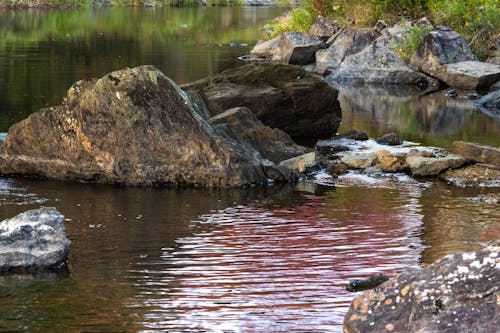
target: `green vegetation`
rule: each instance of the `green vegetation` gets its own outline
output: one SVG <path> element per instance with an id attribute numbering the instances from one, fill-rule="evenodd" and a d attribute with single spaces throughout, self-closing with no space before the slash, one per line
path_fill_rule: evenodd
<path id="1" fill-rule="evenodd" d="M 409 26 L 406 31 L 406 38 L 402 40 L 398 39 L 393 39 L 391 45 L 398 53 L 401 58 L 407 62 L 409 62 L 411 57 L 414 53 L 423 40 L 426 34 L 433 29 L 429 26 Z"/>
<path id="2" fill-rule="evenodd" d="M 474 51 L 480 58 L 484 58 L 487 53 L 488 46 L 492 40 L 500 35 L 500 0 L 359 0 L 302 0 L 300 6 L 292 11 L 292 14 L 285 19 L 281 18 L 267 25 L 264 30 L 265 37 L 271 37 L 290 30 L 307 31 L 314 18 L 318 15 L 337 20 L 341 24 L 353 24 L 357 27 L 372 27 L 380 18 L 390 24 L 395 24 L 405 20 L 415 20 L 425 16 L 429 18 L 435 25 L 447 25 L 464 36 Z M 421 28 L 409 28 L 407 41 L 398 41 L 396 47 L 401 53 L 404 58 L 408 58 L 408 53 L 414 50 L 426 31 Z"/>

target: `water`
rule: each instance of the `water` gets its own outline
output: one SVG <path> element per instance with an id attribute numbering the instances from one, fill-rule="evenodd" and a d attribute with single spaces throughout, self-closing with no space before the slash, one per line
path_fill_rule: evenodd
<path id="1" fill-rule="evenodd" d="M 351 174 L 334 181 L 321 173 L 317 178 L 299 184 L 242 190 L 178 190 L 151 188 L 133 188 L 0 178 L 0 220 L 41 205 L 54 206 L 67 217 L 66 228 L 72 243 L 69 261 L 69 272 L 0 276 L 0 331 L 17 332 L 340 332 L 343 317 L 355 294 L 344 291 L 347 280 L 384 272 L 389 275 L 431 262 L 445 254 L 478 249 L 499 237 L 498 205 L 477 198 L 500 195 L 496 188 L 459 188 L 436 182 L 417 182 L 406 177 L 377 179 Z M 254 43 L 259 35 L 257 28 L 264 20 L 281 12 L 280 8 L 114 9 L 93 10 L 0 12 L 0 130 L 4 131 L 13 123 L 42 107 L 58 104 L 69 86 L 78 79 L 100 76 L 114 69 L 147 63 L 155 65 L 178 82 L 188 82 L 239 64 L 236 57 L 248 52 L 250 47 L 229 47 L 230 42 Z M 447 146 L 458 138 L 498 145 L 499 121 L 471 107 L 470 101 L 443 99 L 441 93 L 430 96 L 372 93 L 351 89 L 340 94 L 344 115 L 343 129 L 358 128 L 375 135 L 397 128 L 406 139 Z"/>

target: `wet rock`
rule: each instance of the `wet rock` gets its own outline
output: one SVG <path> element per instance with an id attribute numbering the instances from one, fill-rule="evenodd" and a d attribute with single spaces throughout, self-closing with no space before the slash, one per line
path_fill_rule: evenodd
<path id="1" fill-rule="evenodd" d="M 184 185 L 218 187 L 236 187 L 267 181 L 261 167 L 262 154 L 249 144 L 244 144 L 236 138 L 221 135 L 205 119 L 203 100 L 189 98 L 197 95 L 192 92 L 188 95 L 160 71 L 150 65 L 112 72 L 97 80 L 79 81 L 70 88 L 66 98 L 60 106 L 41 110 L 11 127 L 0 152 L 0 171 L 4 174 L 46 177 L 56 179 L 130 185 Z M 281 138 L 288 142 L 285 134 L 260 135 L 259 140 L 270 139 L 269 146 L 273 146 Z M 260 125 L 254 130 L 259 133 L 272 133 Z"/>
<path id="2" fill-rule="evenodd" d="M 346 153 L 343 157 L 342 155 L 341 162 L 345 163 L 349 168 L 356 169 L 364 169 L 371 166 L 375 165 L 376 161 L 376 157 L 374 154 L 368 153 Z"/>
<path id="3" fill-rule="evenodd" d="M 255 116 L 250 109 L 243 107 L 235 107 L 208 119 L 208 123 L 221 135 L 226 137 L 236 139 L 242 145 L 246 145 L 249 151 L 253 148 L 265 159 L 278 163 L 287 159 L 310 152 L 308 148 L 296 145 L 289 135 L 278 129 L 265 126 Z"/>
<path id="4" fill-rule="evenodd" d="M 468 199 L 469 201 L 477 203 L 482 203 L 496 205 L 496 204 L 500 204 L 500 193 L 496 194 L 492 193 L 493 194 L 480 195 L 475 197 L 469 198 Z"/>
<path id="5" fill-rule="evenodd" d="M 335 158 L 338 153 L 341 152 L 348 151 L 351 149 L 350 148 L 344 145 L 340 144 L 334 144 L 328 143 L 324 141 L 319 141 L 316 145 L 316 149 L 319 154 L 327 158 L 331 159 Z"/>
<path id="6" fill-rule="evenodd" d="M 341 120 L 341 114 L 340 105 L 337 99 L 338 92 L 323 81 L 321 77 L 308 73 L 302 67 L 279 64 L 252 64 L 228 70 L 216 75 L 182 86 L 183 90 L 200 91 L 212 115 L 219 114 L 230 108 L 241 106 L 248 107 L 265 125 L 283 130 L 293 137 L 309 137 L 313 138 L 330 137 L 336 132 Z"/>
<path id="7" fill-rule="evenodd" d="M 344 332 L 349 333 L 374 332 L 469 332 L 472 327 L 475 332 L 496 332 L 500 324 L 499 279 L 500 260 L 498 247 L 492 247 L 481 251 L 449 255 L 424 268 L 401 273 L 373 290 L 365 291 L 354 299 L 344 320 Z"/>
<path id="8" fill-rule="evenodd" d="M 453 151 L 475 162 L 494 165 L 500 169 L 500 149 L 495 147 L 491 146 L 482 145 L 475 143 L 460 141 L 453 141 Z"/>
<path id="9" fill-rule="evenodd" d="M 466 97 L 466 99 L 472 100 L 476 100 L 480 98 L 480 95 L 476 93 L 467 93 L 465 97 Z"/>
<path id="10" fill-rule="evenodd" d="M 376 153 L 378 162 L 378 166 L 384 171 L 393 173 L 397 172 L 401 172 L 406 169 L 406 165 L 404 157 L 400 158 L 396 156 L 385 150 L 381 150 Z"/>
<path id="11" fill-rule="evenodd" d="M 298 173 L 304 173 L 309 169 L 314 167 L 317 165 L 316 154 L 315 152 L 312 152 L 299 156 L 280 162 L 278 166 L 279 170 L 285 169 L 286 170 L 291 170 Z"/>
<path id="12" fill-rule="evenodd" d="M 336 137 L 336 138 L 340 139 L 343 138 L 356 140 L 365 141 L 369 139 L 368 135 L 365 133 L 361 131 L 355 130 L 350 130 L 350 131 L 340 134 Z"/>
<path id="13" fill-rule="evenodd" d="M 497 57 L 490 57 L 485 61 L 488 63 L 496 65 L 500 65 L 500 56 L 495 56 Z"/>
<path id="14" fill-rule="evenodd" d="M 497 112 L 500 112 L 500 90 L 496 90 L 484 96 L 478 100 L 475 104 L 481 108 Z"/>
<path id="15" fill-rule="evenodd" d="M 454 89 L 450 89 L 445 91 L 445 96 L 448 97 L 457 97 L 458 95 L 457 91 Z"/>
<path id="16" fill-rule="evenodd" d="M 500 187 L 500 170 L 492 168 L 488 166 L 478 164 L 474 164 L 458 169 L 451 169 L 444 172 L 439 175 L 439 178 L 447 182 L 454 184 L 458 186 L 481 186 Z"/>
<path id="17" fill-rule="evenodd" d="M 377 139 L 377 143 L 381 144 L 382 145 L 386 145 L 393 146 L 400 145 L 402 142 L 399 137 L 397 133 L 392 132 L 384 134 Z"/>
<path id="18" fill-rule="evenodd" d="M 443 157 L 431 157 L 409 156 L 406 157 L 406 163 L 410 169 L 413 176 L 419 176 L 423 177 L 430 176 L 435 176 L 446 170 L 451 168 L 454 169 L 459 167 L 463 165 L 467 160 L 463 156 L 452 154 L 450 154 Z"/>
<path id="19" fill-rule="evenodd" d="M 434 153 L 432 151 L 415 149 L 412 149 L 408 152 L 407 157 L 414 156 L 425 157 L 432 158 L 430 157 L 435 157 Z"/>
<path id="20" fill-rule="evenodd" d="M 27 271 L 47 269 L 57 270 L 65 266 L 71 243 L 65 232 L 64 221 L 64 216 L 54 208 L 50 207 L 43 207 L 22 213 L 14 217 L 0 222 L 0 272 L 13 271 Z"/>
<path id="21" fill-rule="evenodd" d="M 365 84 L 384 85 L 413 86 L 418 87 L 422 90 L 432 91 L 438 88 L 438 81 L 412 69 L 392 50 L 388 47 L 387 43 L 381 40 L 377 40 L 360 52 L 346 57 L 342 62 L 335 70 L 324 79 L 328 82 L 333 83 L 343 84 L 347 83 L 355 85 Z"/>
<path id="22" fill-rule="evenodd" d="M 306 65 L 315 61 L 315 55 L 316 51 L 324 47 L 324 44 L 322 40 L 316 36 L 309 35 L 298 32 L 284 32 L 281 37 L 277 47 L 277 54 L 280 61 L 285 64 Z"/>
<path id="23" fill-rule="evenodd" d="M 350 281 L 346 287 L 346 290 L 352 292 L 362 291 L 372 289 L 376 287 L 389 280 L 389 277 L 384 274 L 378 274 L 366 279 L 355 279 Z"/>
<path id="24" fill-rule="evenodd" d="M 313 36 L 316 36 L 325 41 L 337 32 L 338 32 L 340 28 L 336 20 L 330 20 L 318 15 L 315 22 L 312 25 L 310 29 L 309 34 Z"/>
<path id="25" fill-rule="evenodd" d="M 327 167 L 326 172 L 327 173 L 333 177 L 337 177 L 341 175 L 345 174 L 349 171 L 349 167 L 344 163 L 340 162 L 335 162 L 333 163 L 332 163 Z"/>

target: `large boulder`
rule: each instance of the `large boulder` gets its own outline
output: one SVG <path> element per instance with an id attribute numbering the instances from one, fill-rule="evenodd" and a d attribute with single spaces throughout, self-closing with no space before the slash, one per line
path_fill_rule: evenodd
<path id="1" fill-rule="evenodd" d="M 286 32 L 282 34 L 277 47 L 277 54 L 280 61 L 285 64 L 306 65 L 315 61 L 315 54 L 317 50 L 324 47 L 324 44 L 322 40 L 316 36 L 305 34 L 298 32 Z"/>
<path id="2" fill-rule="evenodd" d="M 373 290 L 365 291 L 354 299 L 344 320 L 344 333 L 381 332 L 485 332 L 496 332 L 500 326 L 500 286 L 500 259 L 498 246 L 476 252 L 464 253 L 447 256 L 422 269 L 414 269 L 397 275 Z"/>
<path id="3" fill-rule="evenodd" d="M 0 222 L 0 272 L 11 271 L 28 271 L 46 269 L 59 269 L 65 266 L 71 243 L 65 232 L 64 220 L 64 216 L 54 208 L 50 207 L 43 207 L 41 208 L 28 211 Z"/>
<path id="4" fill-rule="evenodd" d="M 336 36 L 331 45 L 326 49 L 321 49 L 316 52 L 316 66 L 321 69 L 325 69 L 329 68 L 334 69 L 338 67 L 344 60 L 348 56 L 361 52 L 375 41 L 377 37 L 377 33 L 369 29 L 357 29 L 359 30 L 346 29 Z"/>
<path id="5" fill-rule="evenodd" d="M 442 26 L 438 26 L 424 37 L 424 39 L 413 55 L 410 61 L 411 65 L 420 70 L 428 74 L 445 82 L 450 86 L 471 89 L 477 89 L 486 88 L 500 80 L 500 66 L 476 61 L 476 58 L 464 38 L 450 28 Z"/>
<path id="6" fill-rule="evenodd" d="M 477 60 L 464 38 L 459 34 L 448 27 L 442 26 L 438 26 L 426 35 L 414 54 L 410 61 L 411 65 L 428 74 L 433 75 L 442 71 L 445 64 L 450 64 L 459 62 Z"/>
<path id="7" fill-rule="evenodd" d="M 452 143 L 454 152 L 463 156 L 475 162 L 493 165 L 494 166 L 500 168 L 500 149 L 495 147 L 491 146 L 482 145 L 475 143 L 460 141 L 456 141 Z"/>
<path id="8" fill-rule="evenodd" d="M 237 138 L 221 137 L 205 119 L 206 115 L 202 98 L 195 99 L 192 92 L 189 96 L 159 70 L 150 65 L 112 72 L 97 80 L 79 81 L 69 89 L 67 96 L 61 105 L 39 111 L 10 128 L 5 142 L 0 148 L 0 172 L 4 174 L 17 174 L 29 176 L 39 176 L 57 179 L 132 185 L 152 185 L 156 184 L 206 186 L 211 187 L 230 187 L 265 182 L 267 178 L 261 164 L 263 158 L 253 146 L 239 144 Z M 302 149 L 298 148 L 295 154 L 286 155 L 287 159 L 300 154 Z"/>
<path id="9" fill-rule="evenodd" d="M 341 120 L 341 112 L 339 103 L 337 99 L 338 92 L 326 83 L 318 76 L 307 72 L 299 66 L 265 63 L 267 64 L 251 64 L 228 70 L 216 75 L 182 86 L 183 90 L 200 91 L 212 115 L 216 115 L 234 107 L 243 106 L 252 110 L 255 114 L 265 125 L 283 130 L 293 137 L 330 137 L 335 134 Z"/>
<path id="10" fill-rule="evenodd" d="M 333 71 L 326 78 L 326 82 L 345 83 L 353 84 L 353 85 L 366 83 L 382 85 L 415 86 L 427 91 L 437 89 L 438 85 L 437 81 L 421 73 L 417 72 L 408 66 L 394 51 L 389 48 L 385 42 L 381 40 L 377 40 L 360 52 L 346 57 L 338 67 L 338 69 Z"/>
<path id="11" fill-rule="evenodd" d="M 279 36 L 272 39 L 258 43 L 253 47 L 251 51 L 249 60 L 274 60 L 279 61 L 279 55 L 277 50 L 281 37 Z"/>

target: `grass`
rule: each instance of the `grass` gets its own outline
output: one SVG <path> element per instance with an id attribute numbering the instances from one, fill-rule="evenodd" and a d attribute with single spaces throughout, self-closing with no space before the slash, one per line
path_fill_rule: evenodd
<path id="1" fill-rule="evenodd" d="M 396 50 L 400 57 L 405 61 L 409 63 L 411 57 L 414 53 L 423 40 L 426 34 L 432 30 L 432 28 L 428 26 L 411 26 L 406 29 L 406 37 L 403 39 L 393 39 L 389 45 L 395 50 Z"/>

